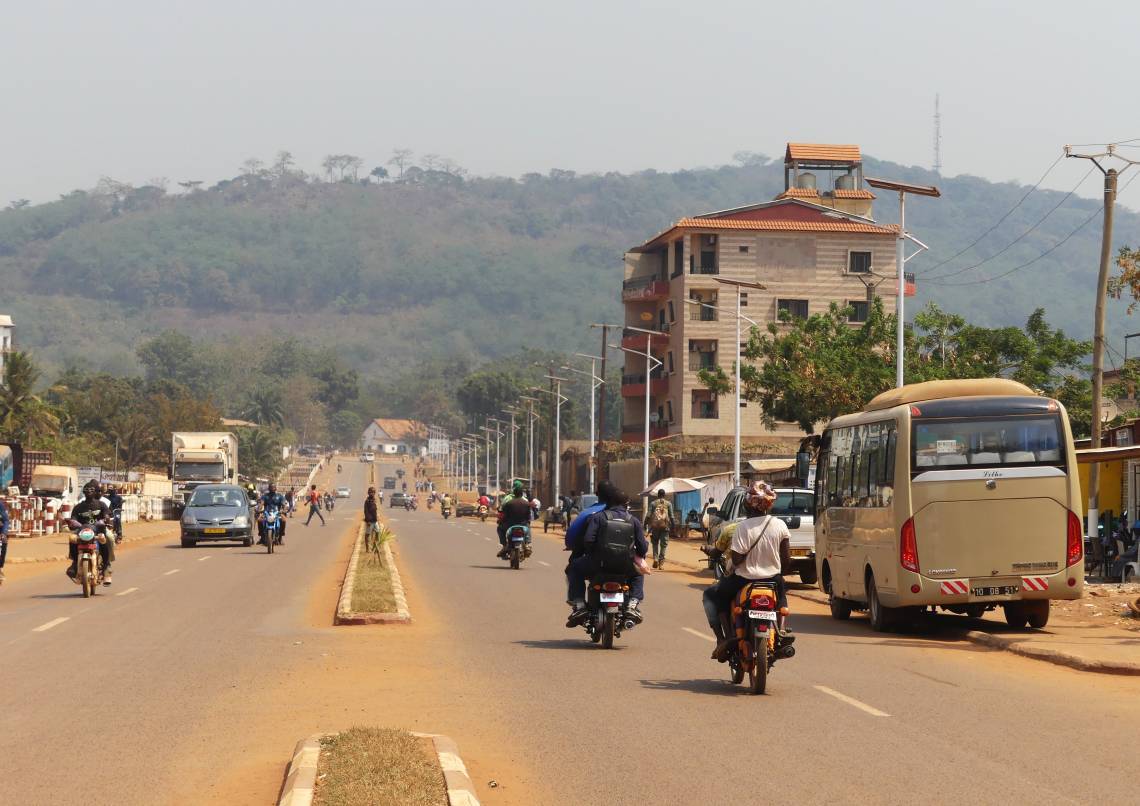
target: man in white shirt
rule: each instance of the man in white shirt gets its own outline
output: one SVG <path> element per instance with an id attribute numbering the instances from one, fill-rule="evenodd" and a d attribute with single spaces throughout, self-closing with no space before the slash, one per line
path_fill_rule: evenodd
<path id="1" fill-rule="evenodd" d="M 729 548 L 733 573 L 705 589 L 702 600 L 708 622 L 718 640 L 718 649 L 736 637 L 725 636 L 719 613 L 728 611 L 734 598 L 745 586 L 754 581 L 773 581 L 777 583 L 778 607 L 787 607 L 786 594 L 781 568 L 790 565 L 789 552 L 790 533 L 785 523 L 780 519 L 767 513 L 776 499 L 776 492 L 765 482 L 755 482 L 745 495 L 745 509 L 749 517 L 738 525 Z"/>

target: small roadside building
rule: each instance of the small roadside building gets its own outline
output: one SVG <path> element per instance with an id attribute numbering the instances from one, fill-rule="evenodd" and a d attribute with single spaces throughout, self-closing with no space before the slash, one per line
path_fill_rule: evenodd
<path id="1" fill-rule="evenodd" d="M 416 453 L 427 443 L 428 430 L 423 424 L 413 420 L 406 419 L 379 418 L 373 420 L 365 429 L 359 442 L 362 450 L 372 451 L 387 455 L 399 455 Z"/>

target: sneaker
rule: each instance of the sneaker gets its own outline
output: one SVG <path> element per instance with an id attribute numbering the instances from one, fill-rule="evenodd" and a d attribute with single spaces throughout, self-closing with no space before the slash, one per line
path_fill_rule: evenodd
<path id="1" fill-rule="evenodd" d="M 497 553 L 497 557 L 504 560 L 509 558 L 509 549 L 503 548 Z"/>
<path id="2" fill-rule="evenodd" d="M 583 625 L 588 618 L 590 612 L 583 602 L 575 603 L 575 608 L 570 615 L 566 624 L 567 629 Z"/>
<path id="3" fill-rule="evenodd" d="M 103 578 L 103 586 L 110 586 L 112 583 L 112 572 L 110 568 L 104 569 Z"/>
<path id="4" fill-rule="evenodd" d="M 77 573 L 77 569 L 74 564 L 69 566 L 66 570 L 66 574 L 70 579 L 75 580 Z"/>
<path id="5" fill-rule="evenodd" d="M 626 608 L 626 615 L 636 624 L 641 624 L 643 621 L 643 616 L 639 608 L 636 605 Z"/>

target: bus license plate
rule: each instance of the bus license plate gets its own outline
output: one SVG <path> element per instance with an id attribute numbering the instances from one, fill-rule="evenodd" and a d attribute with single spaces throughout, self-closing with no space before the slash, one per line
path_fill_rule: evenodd
<path id="1" fill-rule="evenodd" d="M 1002 586 L 976 587 L 972 588 L 972 595 L 975 597 L 1009 596 L 1018 594 L 1020 589 L 1018 585 L 1007 585 Z"/>
<path id="2" fill-rule="evenodd" d="M 777 619 L 777 614 L 775 611 L 753 610 L 749 610 L 748 614 L 750 618 L 775 622 Z"/>
<path id="3" fill-rule="evenodd" d="M 208 528 L 204 529 L 204 534 L 226 534 L 226 529 L 222 528 Z"/>

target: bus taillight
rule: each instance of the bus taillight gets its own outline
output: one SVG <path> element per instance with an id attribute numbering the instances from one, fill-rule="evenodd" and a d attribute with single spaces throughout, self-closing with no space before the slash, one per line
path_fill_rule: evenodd
<path id="1" fill-rule="evenodd" d="M 1080 562 L 1083 556 L 1083 534 L 1080 520 L 1076 514 L 1071 511 L 1068 512 L 1066 566 L 1070 567 Z"/>
<path id="2" fill-rule="evenodd" d="M 900 532 L 900 562 L 903 567 L 915 573 L 919 573 L 919 562 L 915 529 L 913 518 L 909 518 L 903 525 Z"/>

